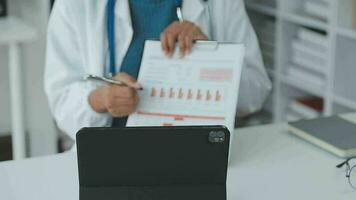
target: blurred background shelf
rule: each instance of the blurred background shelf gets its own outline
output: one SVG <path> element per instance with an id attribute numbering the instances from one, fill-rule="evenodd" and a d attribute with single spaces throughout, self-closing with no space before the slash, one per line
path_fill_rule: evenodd
<path id="1" fill-rule="evenodd" d="M 356 102 L 354 100 L 350 100 L 344 97 L 340 96 L 334 96 L 334 101 L 339 104 L 350 109 L 355 110 L 356 110 Z"/>
<path id="2" fill-rule="evenodd" d="M 296 14 L 292 13 L 289 13 L 285 12 L 287 13 L 282 13 L 281 15 L 283 19 L 291 23 L 293 23 L 297 25 L 311 27 L 322 30 L 326 30 L 330 27 L 328 27 L 328 23 L 317 20 L 309 17 Z"/>
<path id="3" fill-rule="evenodd" d="M 337 29 L 337 34 L 343 37 L 346 37 L 353 40 L 356 40 L 356 31 L 355 29 L 351 29 L 339 27 Z"/>
<path id="4" fill-rule="evenodd" d="M 0 18 L 0 45 L 9 44 L 9 43 L 18 42 L 22 42 L 31 41 L 35 40 L 38 36 L 37 33 L 36 28 L 28 24 L 16 17 L 8 17 L 4 18 Z"/>
<path id="5" fill-rule="evenodd" d="M 310 94 L 320 97 L 323 97 L 325 92 L 325 88 L 323 87 L 319 87 L 311 84 L 306 81 L 296 78 L 298 77 L 288 76 L 282 75 L 281 79 L 282 83 L 291 87 L 298 88 L 296 89 L 302 90 L 309 93 Z"/>
<path id="6" fill-rule="evenodd" d="M 21 41 L 17 52 L 19 53 L 18 63 L 21 63 L 20 68 L 22 73 L 18 75 L 23 78 L 23 84 L 24 110 L 23 114 L 26 137 L 26 155 L 31 157 L 52 154 L 57 152 L 57 131 L 48 106 L 47 99 L 43 90 L 43 78 L 45 55 L 46 37 L 47 25 L 50 13 L 51 0 L 7 0 L 7 16 L 0 17 L 0 67 L 0 91 L 1 95 L 0 114 L 0 141 L 1 145 L 10 147 L 9 141 L 13 132 L 11 124 L 14 122 L 11 119 L 11 106 L 13 102 L 10 99 L 10 90 L 9 67 L 10 63 L 8 50 L 14 49 L 8 45 L 13 45 Z"/>
<path id="7" fill-rule="evenodd" d="M 343 0 L 337 1 L 327 0 L 244 0 L 253 25 L 256 30 L 267 70 L 273 81 L 274 88 L 272 96 L 266 106 L 265 111 L 271 112 L 275 122 L 291 121 L 319 116 L 329 116 L 336 113 L 356 111 L 356 91 L 354 87 L 356 80 L 354 76 L 356 72 L 356 0 Z M 299 99 L 317 98 L 320 105 L 317 110 L 300 104 Z M 273 39 L 263 34 L 267 29 L 269 34 L 274 35 Z M 274 23 L 274 25 L 267 28 L 261 25 Z M 274 47 L 272 51 L 270 45 Z"/>

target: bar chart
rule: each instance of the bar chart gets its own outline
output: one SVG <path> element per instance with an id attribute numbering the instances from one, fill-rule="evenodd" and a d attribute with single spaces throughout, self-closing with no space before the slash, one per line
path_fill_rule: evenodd
<path id="1" fill-rule="evenodd" d="M 163 99 L 165 98 L 171 100 L 179 100 L 196 101 L 217 102 L 221 102 L 223 97 L 221 89 L 202 89 L 182 88 L 183 87 L 178 88 L 172 87 L 168 88 L 153 86 L 149 88 L 149 97 L 152 98 L 158 98 Z"/>

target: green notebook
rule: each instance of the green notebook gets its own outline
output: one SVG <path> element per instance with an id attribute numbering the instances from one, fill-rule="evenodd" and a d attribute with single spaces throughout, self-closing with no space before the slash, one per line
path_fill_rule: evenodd
<path id="1" fill-rule="evenodd" d="M 331 116 L 333 117 L 328 117 L 310 120 L 303 120 L 296 122 L 289 123 L 289 131 L 294 134 L 303 139 L 319 147 L 336 155 L 340 157 L 346 158 L 356 156 L 356 124 L 337 116 Z"/>

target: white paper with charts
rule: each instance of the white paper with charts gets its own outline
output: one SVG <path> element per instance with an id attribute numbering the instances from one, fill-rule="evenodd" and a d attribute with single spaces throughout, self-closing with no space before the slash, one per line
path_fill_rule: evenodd
<path id="1" fill-rule="evenodd" d="M 141 67 L 138 79 L 139 83 L 143 86 L 144 90 L 139 92 L 140 102 L 137 111 L 129 116 L 126 126 L 175 126 L 198 125 L 225 125 L 230 131 L 234 131 L 234 126 L 240 81 L 244 55 L 244 46 L 241 44 L 233 44 L 229 43 L 216 45 L 195 43 L 192 53 L 183 59 L 179 59 L 177 50 L 173 58 L 166 58 L 161 49 L 161 45 L 159 41 L 146 41 Z"/>

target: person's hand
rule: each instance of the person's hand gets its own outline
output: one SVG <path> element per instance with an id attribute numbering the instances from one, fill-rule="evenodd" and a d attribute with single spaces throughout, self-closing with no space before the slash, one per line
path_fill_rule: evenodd
<path id="1" fill-rule="evenodd" d="M 110 84 L 106 84 L 98 88 L 91 93 L 89 97 L 89 102 L 92 107 L 96 112 L 103 113 L 109 112 L 114 117 L 122 117 L 127 116 L 135 111 L 137 107 L 139 100 L 138 96 L 137 91 L 140 87 L 136 80 L 125 73 L 121 73 L 117 75 L 112 79 L 118 80 L 126 84 L 128 86 L 121 86 Z"/>
<path id="2" fill-rule="evenodd" d="M 193 45 L 194 40 L 207 40 L 208 38 L 201 30 L 200 28 L 193 23 L 192 23 L 188 21 L 181 22 L 175 21 L 177 22 L 174 22 L 166 28 L 164 32 L 162 32 L 160 37 L 162 49 L 165 54 L 170 57 L 173 55 L 175 49 L 176 43 L 178 43 L 180 48 L 180 56 L 183 57 L 191 52 Z"/>

